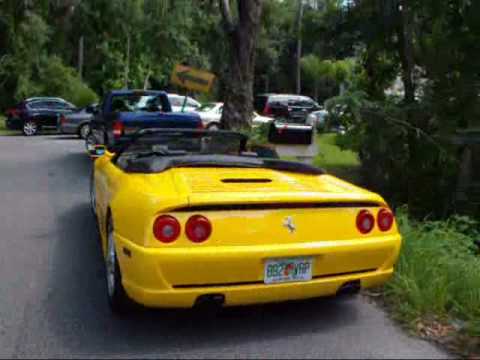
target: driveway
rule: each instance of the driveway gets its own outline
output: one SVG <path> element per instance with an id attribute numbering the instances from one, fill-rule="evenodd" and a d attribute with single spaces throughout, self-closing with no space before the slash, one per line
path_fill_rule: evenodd
<path id="1" fill-rule="evenodd" d="M 177 357 L 220 358 L 249 357 L 290 358 L 294 357 L 359 358 L 446 358 L 445 353 L 428 343 L 408 336 L 391 321 L 381 309 L 360 297 L 342 301 L 328 299 L 262 306 L 225 309 L 215 314 L 198 310 L 178 311 L 143 311 L 126 318 L 116 318 L 109 312 L 104 288 L 103 269 L 95 227 L 88 203 L 88 184 L 91 164 L 84 151 L 83 143 L 73 138 L 57 136 L 42 136 L 31 138 L 19 136 L 0 137 L 0 357 Z"/>

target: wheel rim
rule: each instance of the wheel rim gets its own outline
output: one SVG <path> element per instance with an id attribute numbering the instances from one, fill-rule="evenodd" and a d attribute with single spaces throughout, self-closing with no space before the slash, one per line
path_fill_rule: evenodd
<path id="1" fill-rule="evenodd" d="M 214 131 L 218 131 L 219 129 L 218 125 L 214 124 L 210 126 L 209 125 L 208 129 Z"/>
<path id="2" fill-rule="evenodd" d="M 108 293 L 109 297 L 113 297 L 115 290 L 115 270 L 116 258 L 114 241 L 113 236 L 113 227 L 110 222 L 108 229 L 108 242 L 107 246 L 106 267 L 106 271 L 107 283 Z"/>
<path id="3" fill-rule="evenodd" d="M 89 133 L 86 138 L 86 147 L 87 151 L 88 151 L 92 150 L 94 145 L 95 145 L 95 140 L 93 135 L 89 132 Z"/>
<path id="4" fill-rule="evenodd" d="M 86 139 L 90 131 L 89 126 L 87 125 L 83 125 L 80 130 L 80 135 L 82 139 Z"/>
<path id="5" fill-rule="evenodd" d="M 26 122 L 24 125 L 24 133 L 29 136 L 33 135 L 36 133 L 37 127 L 35 123 L 33 122 Z"/>

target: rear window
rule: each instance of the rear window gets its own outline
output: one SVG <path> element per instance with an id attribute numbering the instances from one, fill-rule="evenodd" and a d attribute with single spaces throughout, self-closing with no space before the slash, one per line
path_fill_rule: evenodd
<path id="1" fill-rule="evenodd" d="M 28 108 L 31 109 L 39 109 L 46 108 L 47 106 L 45 102 L 41 101 L 34 101 L 36 102 L 31 102 L 27 104 Z"/>
<path id="2" fill-rule="evenodd" d="M 111 112 L 138 112 L 143 111 L 152 112 L 163 111 L 167 111 L 167 105 L 163 102 L 164 98 L 159 95 L 146 95 L 130 94 L 128 95 L 119 95 L 113 96 L 111 104 Z"/>

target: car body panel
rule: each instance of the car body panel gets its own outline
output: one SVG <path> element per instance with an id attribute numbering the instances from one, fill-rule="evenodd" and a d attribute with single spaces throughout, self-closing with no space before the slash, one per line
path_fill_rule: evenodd
<path id="1" fill-rule="evenodd" d="M 60 119 L 59 124 L 59 132 L 65 134 L 78 134 L 80 127 L 84 125 L 89 123 L 93 118 L 93 114 L 89 112 L 84 108 L 70 114 L 64 115 L 64 117 Z"/>
<path id="2" fill-rule="evenodd" d="M 109 211 L 115 224 L 114 238 L 124 286 L 129 296 L 136 302 L 153 307 L 192 307 L 199 296 L 213 293 L 225 295 L 225 305 L 241 305 L 334 295 L 342 285 L 349 281 L 360 280 L 363 288 L 383 284 L 391 275 L 400 250 L 401 238 L 395 225 L 388 232 L 382 232 L 377 228 L 367 235 L 360 234 L 355 226 L 356 217 L 360 210 L 369 209 L 375 216 L 380 208 L 388 206 L 380 196 L 329 175 L 307 175 L 266 169 L 214 168 L 173 168 L 157 174 L 128 174 L 111 162 L 113 154 L 107 153 L 95 162 L 96 211 L 104 252 L 106 244 L 106 222 Z M 188 217 L 201 213 L 212 222 L 213 233 L 205 243 L 193 244 L 183 232 L 175 243 L 165 244 L 155 239 L 152 229 L 156 217 L 162 214 L 176 216 L 183 230 Z M 264 267 L 267 259 L 308 257 L 313 259 L 313 280 L 301 283 L 264 284 Z M 223 183 L 223 179 L 271 179 L 266 183 Z M 285 222 L 289 217 L 295 226 L 294 232 L 285 226 Z M 312 208 L 307 204 L 318 204 Z"/>

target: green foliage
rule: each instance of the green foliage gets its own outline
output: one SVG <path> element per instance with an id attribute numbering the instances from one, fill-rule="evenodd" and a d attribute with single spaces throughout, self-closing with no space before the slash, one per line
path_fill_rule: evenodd
<path id="1" fill-rule="evenodd" d="M 386 300 L 393 308 L 398 317 L 412 325 L 421 317 L 435 317 L 446 320 L 453 319 L 459 319 L 466 322 L 465 330 L 476 336 L 480 335 L 480 264 L 479 249 L 475 242 L 478 238 L 478 223 L 468 218 L 462 217 L 453 217 L 445 221 L 428 221 L 420 223 L 409 220 L 404 209 L 399 213 L 398 220 L 403 238 L 403 245 L 401 254 L 394 277 L 385 287 Z"/>

